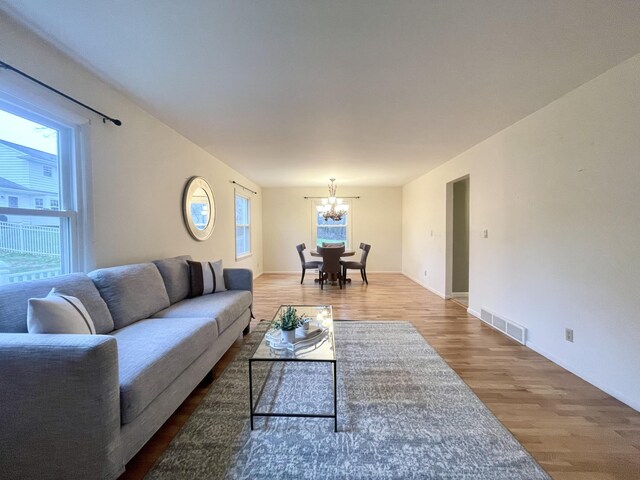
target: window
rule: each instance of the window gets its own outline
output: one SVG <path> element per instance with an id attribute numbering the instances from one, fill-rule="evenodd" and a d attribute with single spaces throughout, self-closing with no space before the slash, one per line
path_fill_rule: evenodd
<path id="1" fill-rule="evenodd" d="M 351 243 L 351 232 L 350 217 L 352 213 L 351 203 L 345 200 L 345 203 L 349 204 L 349 209 L 347 213 L 343 215 L 341 219 L 337 221 L 331 219 L 325 220 L 321 213 L 317 211 L 316 207 L 322 203 L 313 201 L 312 208 L 312 215 L 314 219 L 313 226 L 313 230 L 315 238 L 315 246 L 322 246 L 323 242 L 331 243 L 344 242 L 348 249 Z"/>
<path id="2" fill-rule="evenodd" d="M 251 254 L 250 205 L 250 199 L 236 192 L 235 195 L 235 220 L 236 242 L 236 259 L 247 256 Z"/>
<path id="3" fill-rule="evenodd" d="M 70 126 L 0 99 L 0 198 L 7 197 L 6 207 L 0 205 L 0 256 L 4 264 L 0 279 L 0 284 L 50 277 L 81 269 L 80 260 L 83 256 L 79 233 L 77 170 L 74 157 L 76 130 Z M 43 198 L 32 195 L 44 192 L 48 195 Z M 45 199 L 49 208 L 45 208 Z"/>

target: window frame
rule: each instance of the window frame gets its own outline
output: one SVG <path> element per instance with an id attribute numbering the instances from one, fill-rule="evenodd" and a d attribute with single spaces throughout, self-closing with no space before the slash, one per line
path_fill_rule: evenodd
<path id="1" fill-rule="evenodd" d="M 252 250 L 253 244 L 251 236 L 252 231 L 251 224 L 251 198 L 247 195 L 234 188 L 234 203 L 233 201 L 234 209 L 234 243 L 235 259 L 236 261 L 248 258 L 253 255 Z M 238 250 L 237 239 L 238 241 L 237 230 L 238 227 L 248 228 L 248 232 L 249 248 L 248 252 L 238 254 Z M 248 224 L 237 224 L 237 215 L 236 206 L 237 196 L 247 201 L 247 208 Z"/>
<path id="2" fill-rule="evenodd" d="M 349 199 L 343 199 L 343 204 L 349 207 L 346 217 L 346 234 L 345 249 L 348 250 L 352 249 L 352 235 L 353 213 L 353 202 Z M 322 201 L 314 198 L 311 203 L 311 222 L 314 251 L 317 247 L 317 213 L 318 215 L 317 206 L 322 206 Z"/>
<path id="3" fill-rule="evenodd" d="M 84 270 L 87 256 L 87 232 L 91 230 L 86 212 L 87 208 L 84 201 L 87 197 L 88 179 L 82 156 L 86 133 L 83 126 L 49 110 L 33 105 L 0 90 L 0 109 L 7 112 L 56 130 L 58 134 L 58 152 L 59 210 L 32 208 L 0 207 L 0 215 L 11 215 L 58 218 L 60 226 L 60 263 L 62 275 Z M 88 225 L 83 225 L 85 219 Z"/>

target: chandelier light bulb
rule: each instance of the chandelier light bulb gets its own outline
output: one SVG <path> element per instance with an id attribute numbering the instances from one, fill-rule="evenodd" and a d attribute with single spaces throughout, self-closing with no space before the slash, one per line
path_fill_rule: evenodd
<path id="1" fill-rule="evenodd" d="M 343 199 L 336 196 L 337 186 L 334 178 L 331 178 L 328 186 L 329 192 L 328 198 L 322 198 L 321 201 L 322 205 L 317 205 L 317 211 L 324 217 L 325 221 L 331 220 L 339 222 L 346 213 L 348 209 L 348 205 L 343 204 Z"/>

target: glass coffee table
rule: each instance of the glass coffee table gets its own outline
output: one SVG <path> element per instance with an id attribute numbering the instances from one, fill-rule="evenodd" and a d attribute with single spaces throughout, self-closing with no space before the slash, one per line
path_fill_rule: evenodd
<path id="1" fill-rule="evenodd" d="M 249 359 L 249 378 L 251 429 L 254 430 L 254 417 L 289 417 L 334 418 L 334 431 L 337 431 L 337 380 L 335 346 L 332 309 L 331 305 L 292 305 L 300 314 L 304 313 L 305 318 L 309 318 L 310 329 L 315 328 L 319 329 L 323 332 L 312 340 L 308 340 L 297 343 L 292 347 L 285 347 L 277 341 L 279 333 L 271 326 Z M 332 382 L 333 392 L 333 413 L 266 412 L 256 411 L 263 393 L 276 362 L 318 362 L 330 364 L 333 376 Z M 253 373 L 254 364 L 266 362 L 271 364 L 260 389 L 254 401 L 253 389 L 254 375 Z M 287 306 L 283 305 L 278 309 L 272 321 L 279 317 L 280 312 Z"/>

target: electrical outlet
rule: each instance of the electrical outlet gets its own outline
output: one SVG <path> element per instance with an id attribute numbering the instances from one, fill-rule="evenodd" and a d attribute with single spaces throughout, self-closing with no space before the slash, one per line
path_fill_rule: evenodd
<path id="1" fill-rule="evenodd" d="M 488 233 L 489 235 L 488 229 L 484 229 L 486 230 L 483 230 L 483 238 L 486 238 L 484 239 L 488 238 Z"/>
<path id="2" fill-rule="evenodd" d="M 424 275 L 426 278 L 427 274 L 427 270 L 424 270 Z"/>
<path id="3" fill-rule="evenodd" d="M 565 340 L 569 342 L 574 342 L 574 338 L 573 329 L 566 328 L 565 331 Z"/>

